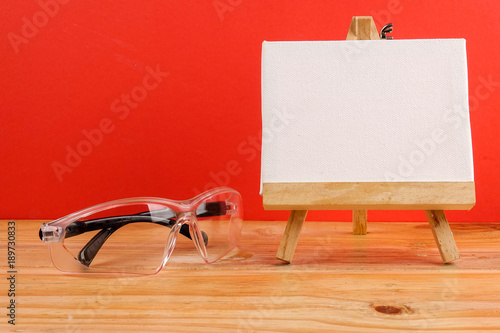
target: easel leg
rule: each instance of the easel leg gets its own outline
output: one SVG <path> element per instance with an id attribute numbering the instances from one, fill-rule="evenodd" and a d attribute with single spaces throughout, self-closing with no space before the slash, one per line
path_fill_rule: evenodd
<path id="1" fill-rule="evenodd" d="M 353 213 L 353 234 L 356 235 L 366 235 L 367 233 L 367 211 L 365 210 L 354 210 Z"/>
<path id="2" fill-rule="evenodd" d="M 307 214 L 307 210 L 292 210 L 289 217 L 288 222 L 279 247 L 277 254 L 277 258 L 286 262 L 290 263 L 293 257 L 298 240 L 299 235 Z"/>
<path id="3" fill-rule="evenodd" d="M 443 262 L 446 263 L 453 261 L 459 258 L 459 253 L 452 233 L 445 215 L 444 211 L 440 210 L 426 210 L 425 212 L 438 248 L 442 258 Z"/>

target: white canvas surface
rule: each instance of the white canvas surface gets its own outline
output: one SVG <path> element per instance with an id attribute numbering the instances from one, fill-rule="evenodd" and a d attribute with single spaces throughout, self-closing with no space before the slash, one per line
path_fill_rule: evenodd
<path id="1" fill-rule="evenodd" d="M 397 181 L 413 182 L 448 181 L 454 182 L 473 181 L 473 168 L 468 99 L 468 88 L 465 39 L 437 39 L 430 40 L 332 41 L 278 42 L 264 42 L 262 48 L 262 123 L 263 127 L 261 181 L 266 183 L 283 182 L 374 182 Z"/>

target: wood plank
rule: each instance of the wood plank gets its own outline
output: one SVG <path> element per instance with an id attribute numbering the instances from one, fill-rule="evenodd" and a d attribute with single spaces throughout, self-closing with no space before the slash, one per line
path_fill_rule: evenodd
<path id="1" fill-rule="evenodd" d="M 277 258 L 286 262 L 291 263 L 302 227 L 307 215 L 307 210 L 292 210 L 290 213 L 287 225 L 284 232 L 277 254 Z"/>
<path id="2" fill-rule="evenodd" d="M 460 258 L 460 256 L 454 238 L 444 212 L 441 210 L 427 210 L 425 212 L 438 248 L 440 252 L 442 259 L 444 263 L 448 263 L 455 260 Z"/>
<path id="3" fill-rule="evenodd" d="M 461 260 L 442 266 L 440 255 L 434 244 L 428 223 L 370 223 L 370 233 L 365 237 L 353 236 L 351 222 L 306 222 L 303 226 L 293 265 L 284 265 L 275 255 L 286 222 L 245 222 L 239 250 L 213 265 L 204 264 L 193 247 L 183 249 L 181 239 L 168 264 L 159 274 L 152 276 L 134 276 L 103 274 L 63 274 L 52 267 L 47 248 L 37 237 L 41 221 L 17 221 L 16 249 L 17 271 L 17 325 L 13 327 L 7 324 L 4 307 L 0 324 L 0 332 L 201 332 L 402 332 L 462 332 L 500 331 L 500 258 L 500 223 L 468 224 L 452 224 L 455 238 L 461 249 Z M 0 281 L 0 304 L 8 305 L 5 257 L 0 262 L 2 277 Z M 0 221 L 0 243 L 5 251 L 7 221 Z"/>
<path id="4" fill-rule="evenodd" d="M 475 205 L 475 187 L 474 182 L 346 182 L 342 183 L 263 183 L 263 200 L 264 208 L 268 210 L 384 210 L 469 210 Z"/>
<path id="5" fill-rule="evenodd" d="M 356 235 L 366 235 L 367 233 L 367 211 L 365 210 L 353 210 L 353 234 Z"/>

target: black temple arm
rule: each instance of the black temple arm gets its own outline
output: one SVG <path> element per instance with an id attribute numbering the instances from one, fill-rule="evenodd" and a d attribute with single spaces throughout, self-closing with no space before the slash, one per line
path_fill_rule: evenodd
<path id="1" fill-rule="evenodd" d="M 221 216 L 226 214 L 227 212 L 227 206 L 225 201 L 218 201 L 214 202 L 210 202 L 202 203 L 198 208 L 196 214 L 197 217 L 204 217 Z"/>
<path id="2" fill-rule="evenodd" d="M 91 263 L 100 249 L 104 243 L 118 228 L 111 227 L 102 230 L 93 237 L 82 249 L 78 254 L 77 259 L 79 262 L 88 267 Z"/>
<path id="3" fill-rule="evenodd" d="M 153 223 L 171 227 L 175 222 L 175 216 L 172 218 L 167 218 L 142 215 L 143 213 L 140 214 L 108 217 L 82 221 L 76 221 L 70 224 L 66 227 L 65 238 L 73 237 L 90 231 L 101 230 L 109 228 L 115 228 L 117 229 L 130 223 L 145 222 Z"/>

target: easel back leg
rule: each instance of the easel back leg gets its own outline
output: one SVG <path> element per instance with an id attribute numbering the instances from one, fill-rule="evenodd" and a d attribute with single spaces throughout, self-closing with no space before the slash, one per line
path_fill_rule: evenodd
<path id="1" fill-rule="evenodd" d="M 354 210 L 353 213 L 353 234 L 356 235 L 366 235 L 367 233 L 367 211 L 365 210 Z"/>

